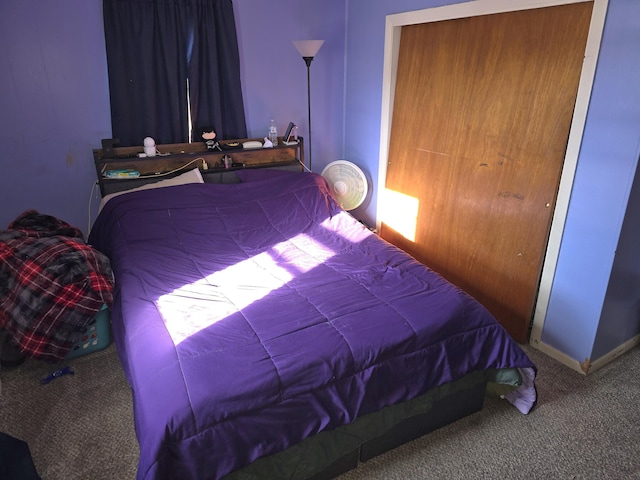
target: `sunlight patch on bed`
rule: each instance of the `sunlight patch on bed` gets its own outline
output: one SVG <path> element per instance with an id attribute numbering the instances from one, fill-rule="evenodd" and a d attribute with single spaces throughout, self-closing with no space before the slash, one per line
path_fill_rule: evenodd
<path id="1" fill-rule="evenodd" d="M 415 241 L 419 203 L 419 199 L 399 192 L 388 189 L 384 189 L 382 193 L 382 200 L 379 213 L 381 221 L 409 240 L 413 242 Z"/>
<path id="2" fill-rule="evenodd" d="M 208 327 L 235 314 L 253 303 L 261 300 L 275 290 L 281 288 L 299 275 L 306 273 L 334 255 L 333 252 L 307 235 L 301 234 L 287 241 L 279 243 L 267 251 L 207 276 L 193 283 L 185 285 L 167 294 L 161 296 L 157 301 L 157 307 L 176 346 L 187 338 Z"/>

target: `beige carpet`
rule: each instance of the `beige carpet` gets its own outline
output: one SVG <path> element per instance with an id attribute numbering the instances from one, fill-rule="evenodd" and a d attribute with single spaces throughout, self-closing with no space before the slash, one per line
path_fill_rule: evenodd
<path id="1" fill-rule="evenodd" d="M 341 476 L 340 480 L 506 479 L 640 479 L 640 349 L 635 349 L 588 377 L 582 376 L 528 346 L 527 351 L 539 368 L 538 380 L 539 406 L 527 417 L 503 400 L 488 399 L 482 411 L 361 465 L 358 469 Z M 61 377 L 43 386 L 39 381 L 57 367 L 30 360 L 17 369 L 1 371 L 2 395 L 0 399 L 0 431 L 29 442 L 36 469 L 44 480 L 105 479 L 135 479 L 138 449 L 133 428 L 130 391 L 117 358 L 115 347 L 111 345 L 105 350 L 67 362 L 75 370 L 75 375 Z"/>
<path id="2" fill-rule="evenodd" d="M 16 369 L 10 370 L 4 369 L 0 374 L 2 385 L 2 395 L 0 399 L 0 431 L 26 441 L 29 445 L 36 468 L 43 480 L 106 479 L 135 479 L 138 447 L 134 432 L 130 390 L 123 373 L 113 343 L 107 349 L 57 365 L 31 360 Z M 57 378 L 46 385 L 40 385 L 40 380 L 63 365 L 69 365 L 76 374 Z"/>

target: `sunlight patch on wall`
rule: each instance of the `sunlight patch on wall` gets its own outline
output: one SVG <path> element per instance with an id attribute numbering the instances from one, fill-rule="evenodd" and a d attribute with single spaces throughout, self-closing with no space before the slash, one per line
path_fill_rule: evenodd
<path id="1" fill-rule="evenodd" d="M 385 188 L 382 193 L 382 201 L 380 207 L 380 220 L 407 239 L 413 242 L 415 241 L 419 203 L 419 199 L 396 191 Z"/>

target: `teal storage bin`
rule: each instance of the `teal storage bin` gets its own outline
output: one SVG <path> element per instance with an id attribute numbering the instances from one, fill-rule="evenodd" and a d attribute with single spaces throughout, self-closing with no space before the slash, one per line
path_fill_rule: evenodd
<path id="1" fill-rule="evenodd" d="M 110 312 L 107 306 L 103 305 L 92 321 L 88 325 L 86 330 L 80 340 L 72 348 L 65 359 L 71 359 L 101 350 L 107 347 L 110 342 Z"/>

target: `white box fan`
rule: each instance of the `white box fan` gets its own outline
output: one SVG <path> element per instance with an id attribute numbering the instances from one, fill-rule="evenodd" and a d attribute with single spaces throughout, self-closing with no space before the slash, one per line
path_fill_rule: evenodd
<path id="1" fill-rule="evenodd" d="M 343 209 L 348 211 L 356 208 L 362 204 L 366 197 L 368 190 L 368 183 L 365 175 L 361 169 L 353 163 L 345 160 L 337 160 L 328 164 L 323 170 L 321 174 L 327 181 L 335 198 Z"/>

